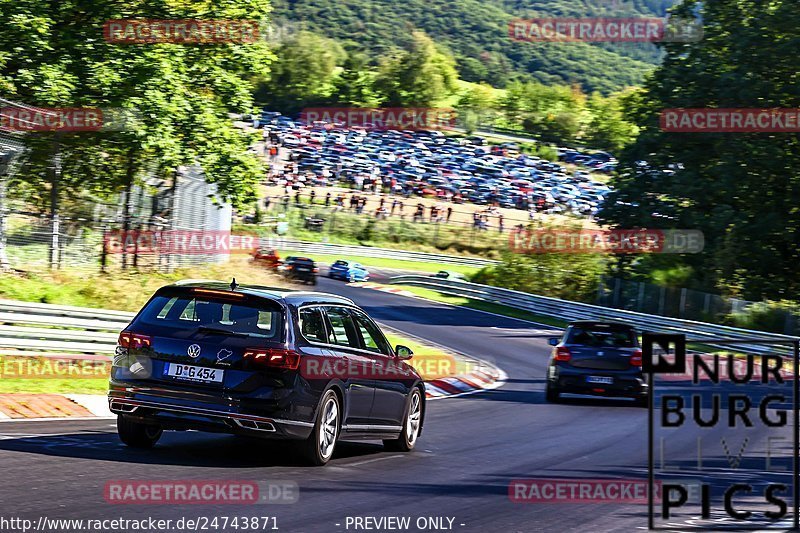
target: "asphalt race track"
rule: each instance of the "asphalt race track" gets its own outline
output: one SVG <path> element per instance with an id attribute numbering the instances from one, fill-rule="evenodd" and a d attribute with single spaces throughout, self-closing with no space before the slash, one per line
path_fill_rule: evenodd
<path id="1" fill-rule="evenodd" d="M 319 289 L 349 296 L 383 324 L 497 364 L 508 376 L 508 382 L 497 390 L 429 402 L 425 428 L 415 451 L 409 454 L 384 452 L 380 443 L 342 443 L 327 468 L 302 467 L 287 445 L 274 445 L 227 436 L 196 433 L 167 433 L 153 451 L 129 450 L 118 441 L 112 420 L 0 423 L 1 500 L 4 515 L 29 518 L 36 522 L 40 517 L 90 519 L 126 517 L 170 518 L 212 516 L 274 516 L 281 532 L 328 532 L 357 530 L 346 526 L 347 516 L 410 516 L 412 525 L 420 517 L 453 518 L 452 530 L 468 532 L 599 531 L 631 531 L 647 528 L 646 505 L 610 503 L 513 503 L 508 495 L 512 479 L 544 478 L 597 479 L 602 478 L 647 479 L 647 411 L 624 400 L 570 399 L 556 405 L 544 401 L 544 374 L 549 348 L 543 326 L 348 285 L 321 277 Z M 107 480 L 254 480 L 295 481 L 299 487 L 299 502 L 292 505 L 209 506 L 193 505 L 115 505 L 105 502 L 103 492 Z M 670 453 L 682 453 L 691 460 L 699 433 L 688 429 L 670 442 Z"/>

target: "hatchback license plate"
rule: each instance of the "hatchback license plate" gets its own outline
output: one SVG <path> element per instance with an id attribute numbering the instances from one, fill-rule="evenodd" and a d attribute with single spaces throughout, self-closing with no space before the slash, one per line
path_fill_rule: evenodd
<path id="1" fill-rule="evenodd" d="M 588 383 L 605 384 L 613 384 L 613 378 L 609 377 L 599 376 L 587 376 L 586 380 Z"/>
<path id="2" fill-rule="evenodd" d="M 204 383 L 222 383 L 223 379 L 224 371 L 219 369 L 181 364 L 169 363 L 166 373 L 167 376 L 180 380 L 190 381 Z"/>

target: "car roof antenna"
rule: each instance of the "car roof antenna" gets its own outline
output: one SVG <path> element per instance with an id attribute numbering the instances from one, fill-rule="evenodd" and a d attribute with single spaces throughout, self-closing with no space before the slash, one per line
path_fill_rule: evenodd
<path id="1" fill-rule="evenodd" d="M 232 281 L 230 285 L 230 289 L 231 291 L 235 291 L 239 285 L 239 283 L 238 285 L 235 278 L 236 277 L 232 278 Z"/>

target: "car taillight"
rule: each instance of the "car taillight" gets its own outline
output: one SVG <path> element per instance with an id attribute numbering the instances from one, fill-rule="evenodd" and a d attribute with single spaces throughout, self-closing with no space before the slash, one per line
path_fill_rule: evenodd
<path id="1" fill-rule="evenodd" d="M 140 349 L 145 347 L 149 348 L 152 344 L 151 337 L 146 335 L 139 334 L 131 332 L 124 331 L 119 334 L 118 342 L 119 346 L 125 348 Z"/>
<path id="2" fill-rule="evenodd" d="M 571 354 L 570 350 L 566 347 L 561 346 L 554 349 L 554 359 L 557 361 L 563 361 L 565 362 L 571 360 Z"/>
<path id="3" fill-rule="evenodd" d="M 295 370 L 299 367 L 300 359 L 300 354 L 292 350 L 268 348 L 266 349 L 256 348 L 247 348 L 244 354 L 244 360 L 259 365 L 275 368 Z"/>
<path id="4" fill-rule="evenodd" d="M 314 273 L 318 273 L 319 272 L 319 268 L 318 267 L 314 267 L 313 270 Z"/>
<path id="5" fill-rule="evenodd" d="M 642 365 L 642 349 L 635 349 L 632 354 L 630 360 L 630 366 L 641 367 Z"/>

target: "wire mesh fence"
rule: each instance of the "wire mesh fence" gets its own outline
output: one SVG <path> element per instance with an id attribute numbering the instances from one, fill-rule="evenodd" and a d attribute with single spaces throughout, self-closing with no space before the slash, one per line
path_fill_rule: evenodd
<path id="1" fill-rule="evenodd" d="M 628 310 L 649 314 L 713 323 L 724 323 L 790 335 L 800 334 L 800 310 L 796 309 L 771 306 L 764 302 L 753 302 L 686 288 L 661 286 L 640 281 L 635 281 L 609 277 L 602 277 L 599 284 L 596 303 L 602 306 Z"/>

